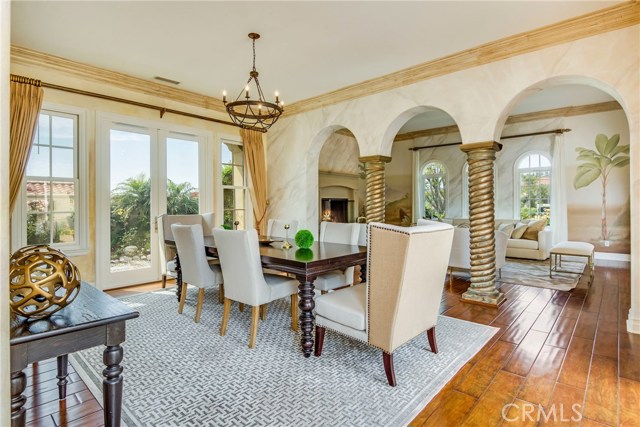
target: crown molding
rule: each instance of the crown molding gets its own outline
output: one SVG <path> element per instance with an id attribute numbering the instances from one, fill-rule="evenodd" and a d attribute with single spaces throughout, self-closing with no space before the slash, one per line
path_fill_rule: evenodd
<path id="1" fill-rule="evenodd" d="M 287 108 L 287 115 L 299 114 L 331 105 L 394 89 L 432 78 L 520 55 L 552 46 L 640 24 L 640 2 L 635 0 L 546 26 L 527 32 L 514 35 L 392 73 L 365 81 L 314 97 L 291 103 Z"/>
<path id="2" fill-rule="evenodd" d="M 64 73 L 87 81 L 106 84 L 138 93 L 162 98 L 210 110 L 226 113 L 226 109 L 221 99 L 203 95 L 193 92 L 168 86 L 144 79 L 70 60 L 23 47 L 12 45 L 11 50 L 11 62 L 22 65 L 60 71 Z"/>

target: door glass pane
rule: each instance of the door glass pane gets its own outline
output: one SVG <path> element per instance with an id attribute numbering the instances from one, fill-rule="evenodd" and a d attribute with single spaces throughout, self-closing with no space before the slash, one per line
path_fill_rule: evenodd
<path id="1" fill-rule="evenodd" d="M 111 261 L 110 268 L 111 272 L 150 268 L 151 218 L 151 187 L 150 183 L 151 145 L 150 135 L 111 129 L 110 134 L 110 187 L 111 191 L 110 206 L 110 229 Z"/>
<path id="2" fill-rule="evenodd" d="M 167 213 L 171 215 L 182 214 L 197 214 L 199 210 L 198 165 L 198 144 L 196 141 L 171 138 L 167 138 Z"/>
<path id="3" fill-rule="evenodd" d="M 239 229 L 245 229 L 245 189 L 227 189 L 223 189 L 223 223 L 225 228 L 232 229 L 236 228 Z M 239 222 L 236 226 L 235 222 Z"/>

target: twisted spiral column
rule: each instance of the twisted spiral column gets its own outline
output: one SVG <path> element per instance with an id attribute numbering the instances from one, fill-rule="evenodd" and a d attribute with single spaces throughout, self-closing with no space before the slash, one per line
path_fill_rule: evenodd
<path id="1" fill-rule="evenodd" d="M 496 152 L 502 147 L 494 141 L 484 143 L 466 144 L 460 148 L 468 155 L 469 193 L 470 237 L 471 285 L 461 298 L 465 301 L 496 306 L 505 301 L 504 295 L 497 290 L 495 282 L 496 276 L 495 249 L 495 217 L 494 194 L 494 165 Z"/>
<path id="2" fill-rule="evenodd" d="M 385 222 L 385 163 L 390 161 L 391 157 L 379 156 L 362 157 L 360 161 L 365 163 L 366 189 L 366 200 L 365 213 L 367 222 Z"/>

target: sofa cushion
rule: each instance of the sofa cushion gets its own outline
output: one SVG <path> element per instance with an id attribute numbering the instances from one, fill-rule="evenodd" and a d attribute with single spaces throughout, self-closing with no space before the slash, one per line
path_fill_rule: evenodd
<path id="1" fill-rule="evenodd" d="M 503 232 L 509 236 L 512 234 L 515 228 L 515 224 L 502 223 L 504 224 L 499 224 L 497 230 Z"/>
<path id="2" fill-rule="evenodd" d="M 513 239 L 520 239 L 526 230 L 527 228 L 527 224 L 525 224 L 518 222 L 515 226 L 515 227 L 511 235 L 512 240 Z"/>
<path id="3" fill-rule="evenodd" d="M 507 247 L 517 249 L 527 249 L 538 250 L 538 240 L 516 239 L 508 239 Z"/>
<path id="4" fill-rule="evenodd" d="M 335 322 L 352 328 L 358 330 L 365 330 L 366 288 L 366 284 L 362 283 L 357 285 L 331 292 L 327 294 L 316 297 L 315 301 L 317 314 Z"/>
<path id="5" fill-rule="evenodd" d="M 521 238 L 531 240 L 538 240 L 538 233 L 543 230 L 546 225 L 547 219 L 541 219 L 535 221 L 529 222 L 526 230 L 523 234 Z"/>

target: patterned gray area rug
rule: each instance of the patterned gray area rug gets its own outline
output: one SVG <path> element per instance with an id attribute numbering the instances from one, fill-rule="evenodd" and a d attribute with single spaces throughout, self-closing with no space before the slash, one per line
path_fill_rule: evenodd
<path id="1" fill-rule="evenodd" d="M 499 282 L 517 284 L 551 289 L 563 291 L 568 291 L 575 288 L 585 268 L 586 264 L 584 258 L 576 257 L 563 257 L 561 269 L 573 272 L 571 273 L 553 272 L 553 278 L 549 278 L 549 261 L 541 261 L 509 258 L 502 270 L 502 277 L 497 279 Z"/>
<path id="2" fill-rule="evenodd" d="M 439 354 L 431 354 L 425 333 L 393 352 L 398 387 L 389 387 L 384 373 L 381 351 L 327 330 L 322 357 L 305 359 L 299 351 L 298 335 L 290 330 L 289 303 L 285 299 L 268 304 L 266 321 L 260 321 L 256 349 L 248 349 L 250 310 L 240 313 L 237 304 L 233 304 L 226 337 L 219 336 L 222 307 L 217 301 L 217 290 L 207 290 L 201 323 L 193 323 L 196 293 L 191 287 L 183 315 L 177 315 L 177 302 L 173 289 L 143 294 L 122 299 L 140 311 L 140 318 L 127 323 L 127 340 L 124 345 L 124 400 L 123 421 L 129 426 L 399 426 L 408 424 L 468 360 L 475 355 L 496 332 L 495 328 L 441 316 L 437 328 Z M 101 401 L 102 348 L 98 347 L 71 355 L 73 366 Z"/>

